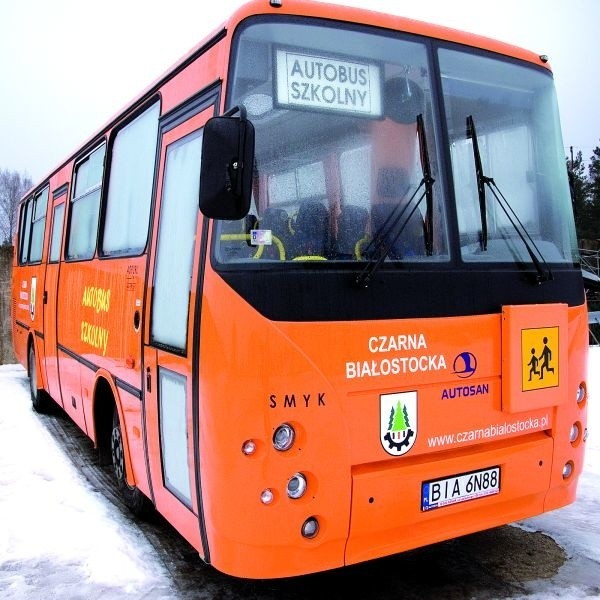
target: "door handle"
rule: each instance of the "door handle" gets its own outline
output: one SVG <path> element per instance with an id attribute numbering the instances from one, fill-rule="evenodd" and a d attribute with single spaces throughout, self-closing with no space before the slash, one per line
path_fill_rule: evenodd
<path id="1" fill-rule="evenodd" d="M 150 367 L 146 367 L 146 391 L 151 394 L 151 371 Z"/>

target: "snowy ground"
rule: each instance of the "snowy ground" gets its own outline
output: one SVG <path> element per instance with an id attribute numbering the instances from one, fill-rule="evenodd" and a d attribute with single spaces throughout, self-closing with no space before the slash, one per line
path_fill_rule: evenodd
<path id="1" fill-rule="evenodd" d="M 27 388 L 26 373 L 19 365 L 0 366 L 0 598 L 8 600 L 33 599 L 116 598 L 157 599 L 172 598 L 179 595 L 167 567 L 154 546 L 141 534 L 137 525 L 119 510 L 82 475 L 40 419 L 31 409 Z M 541 531 L 550 535 L 565 551 L 571 562 L 582 564 L 581 575 L 565 579 L 559 575 L 551 580 L 528 585 L 528 598 L 539 599 L 553 597 L 563 599 L 588 597 L 598 589 L 597 582 L 586 582 L 585 570 L 597 569 L 600 562 L 600 407 L 600 348 L 592 348 L 590 354 L 589 438 L 587 444 L 585 472 L 580 481 L 578 500 L 571 506 L 524 522 L 520 526 L 527 531 Z M 217 594 L 221 598 L 232 598 L 230 590 Z"/>
<path id="2" fill-rule="evenodd" d="M 18 365 L 0 365 L 0 598 L 93 598 L 142 597 L 155 587 L 164 587 L 165 572 L 155 557 L 152 546 L 139 536 L 138 530 L 113 508 L 110 502 L 93 489 L 77 470 L 32 410 L 26 386 L 26 372 Z"/>

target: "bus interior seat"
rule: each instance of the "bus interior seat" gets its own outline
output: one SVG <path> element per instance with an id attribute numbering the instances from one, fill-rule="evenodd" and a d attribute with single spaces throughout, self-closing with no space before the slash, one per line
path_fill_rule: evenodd
<path id="1" fill-rule="evenodd" d="M 379 169 L 377 179 L 377 195 L 382 199 L 396 199 L 403 198 L 407 193 L 409 189 L 409 182 L 408 175 L 405 169 L 401 167 L 383 167 Z"/>
<path id="2" fill-rule="evenodd" d="M 383 232 L 388 241 L 395 240 L 388 255 L 393 259 L 399 259 L 424 253 L 424 224 L 422 216 L 418 209 L 414 212 L 404 227 L 402 233 L 394 240 L 412 210 L 412 206 L 403 211 L 403 200 L 408 201 L 408 194 L 410 187 L 408 173 L 403 167 L 393 166 L 379 169 L 377 180 L 377 195 L 382 201 L 372 207 L 372 230 L 375 236 L 378 232 Z M 398 218 L 401 213 L 402 217 Z"/>
<path id="3" fill-rule="evenodd" d="M 368 218 L 368 212 L 366 208 L 354 205 L 347 205 L 343 207 L 338 220 L 338 232 L 336 248 L 336 255 L 338 259 L 349 260 L 356 258 L 356 246 L 360 240 L 364 239 L 366 235 Z"/>
<path id="4" fill-rule="evenodd" d="M 330 255 L 329 248 L 329 212 L 324 203 L 318 200 L 305 201 L 301 204 L 297 214 L 294 226 L 294 237 L 293 239 L 294 247 L 293 257 L 319 257 L 326 258 Z"/>
<path id="5" fill-rule="evenodd" d="M 400 234 L 400 230 L 410 213 L 410 208 L 405 211 L 399 220 L 398 216 L 403 212 L 397 203 L 382 203 L 373 206 L 371 212 L 372 230 L 374 236 L 382 233 L 386 241 L 386 246 L 393 242 L 392 246 L 388 254 L 389 258 L 397 260 L 411 256 L 424 254 L 424 223 L 418 208 L 410 218 L 408 223 L 404 226 Z"/>

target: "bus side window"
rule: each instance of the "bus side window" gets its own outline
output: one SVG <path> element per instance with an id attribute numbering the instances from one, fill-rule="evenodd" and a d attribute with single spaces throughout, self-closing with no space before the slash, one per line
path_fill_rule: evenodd
<path id="1" fill-rule="evenodd" d="M 49 257 L 49 262 L 58 262 L 60 255 L 61 240 L 64 217 L 65 204 L 63 203 L 55 207 L 54 212 L 52 228 L 50 252 Z"/>
<path id="2" fill-rule="evenodd" d="M 176 350 L 183 354 L 187 351 L 188 318 L 190 305 L 190 294 L 196 238 L 196 228 L 198 217 L 198 200 L 203 130 L 198 130 L 169 145 L 166 155 L 156 251 L 154 281 L 152 300 L 151 335 L 152 342 Z"/>
<path id="3" fill-rule="evenodd" d="M 29 262 L 35 263 L 41 261 L 42 257 L 48 199 L 49 189 L 47 186 L 42 192 L 38 193 L 35 197 L 31 234 L 31 244 L 29 256 Z"/>
<path id="4" fill-rule="evenodd" d="M 34 201 L 32 196 L 23 206 L 21 214 L 22 219 L 20 225 L 21 230 L 20 233 L 20 241 L 21 243 L 19 255 L 19 260 L 20 264 L 25 264 L 28 260 L 31 229 L 31 224 Z"/>
<path id="5" fill-rule="evenodd" d="M 67 248 L 67 258 L 76 260 L 89 259 L 94 255 L 96 243 L 102 180 L 104 167 L 105 143 L 76 165 L 75 170 L 75 182 L 72 195 L 69 228 L 69 236 Z"/>
<path id="6" fill-rule="evenodd" d="M 115 137 L 110 154 L 111 164 L 100 251 L 104 255 L 138 255 L 145 249 L 148 231 L 157 140 L 158 121 L 160 110 L 159 102 L 155 101 L 151 106 L 120 130 Z"/>

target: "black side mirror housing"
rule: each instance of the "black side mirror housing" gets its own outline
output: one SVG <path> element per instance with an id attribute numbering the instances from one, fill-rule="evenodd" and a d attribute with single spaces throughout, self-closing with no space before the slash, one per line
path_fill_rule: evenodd
<path id="1" fill-rule="evenodd" d="M 209 119 L 204 128 L 202 146 L 202 158 L 200 178 L 199 206 L 202 213 L 208 218 L 228 220 L 239 220 L 247 215 L 250 207 L 254 158 L 254 128 L 251 122 L 247 120 L 244 107 L 236 107 L 224 115 Z M 236 112 L 240 112 L 239 118 L 230 116 Z"/>

